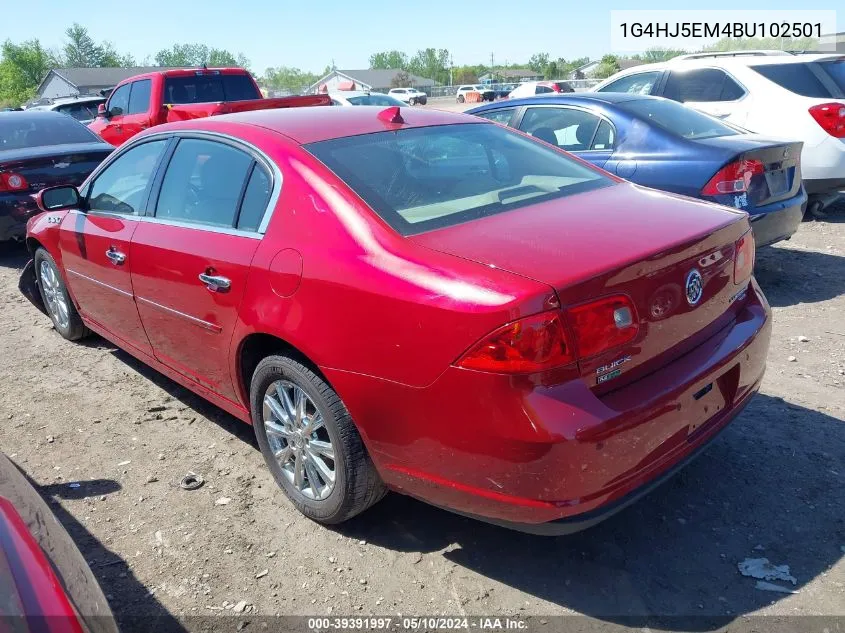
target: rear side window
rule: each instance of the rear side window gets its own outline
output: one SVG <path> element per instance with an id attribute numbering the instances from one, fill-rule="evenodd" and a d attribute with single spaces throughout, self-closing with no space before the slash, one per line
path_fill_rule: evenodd
<path id="1" fill-rule="evenodd" d="M 653 98 L 627 101 L 616 104 L 618 108 L 629 113 L 674 135 L 688 139 L 700 139 L 736 135 L 737 133 L 734 129 L 711 117 L 671 100 Z"/>
<path id="2" fill-rule="evenodd" d="M 270 177 L 262 167 L 256 165 L 251 175 L 245 191 L 236 228 L 242 230 L 257 231 L 265 213 L 270 197 L 272 186 Z"/>
<path id="3" fill-rule="evenodd" d="M 353 136 L 312 143 L 305 147 L 360 195 L 375 212 L 402 235 L 411 235 L 508 211 L 516 213 L 522 207 L 612 185 L 609 178 L 560 152 L 500 126 L 480 123 L 423 127 Z"/>
<path id="4" fill-rule="evenodd" d="M 494 110 L 478 113 L 477 116 L 505 125 L 507 125 L 510 121 L 516 108 L 502 108 Z"/>
<path id="5" fill-rule="evenodd" d="M 691 102 L 708 102 L 731 101 L 738 99 L 745 93 L 742 87 L 722 70 L 716 69 L 696 69 L 687 71 L 672 71 L 667 80 L 662 96 L 682 103 Z"/>
<path id="6" fill-rule="evenodd" d="M 252 158 L 242 151 L 221 143 L 196 139 L 183 139 L 179 143 L 170 161 L 161 186 L 155 213 L 157 218 L 218 227 L 234 227 L 239 203 L 248 174 L 252 166 Z"/>
<path id="7" fill-rule="evenodd" d="M 550 87 L 542 85 L 537 85 L 535 89 L 535 94 L 541 94 L 554 92 L 554 90 Z"/>
<path id="8" fill-rule="evenodd" d="M 792 63 L 788 64 L 771 64 L 752 66 L 751 68 L 772 82 L 793 93 L 801 96 L 817 98 L 829 98 L 834 96 L 816 75 L 808 63 Z"/>
<path id="9" fill-rule="evenodd" d="M 605 150 L 614 148 L 615 138 L 615 131 L 612 125 L 606 121 L 602 120 L 594 137 L 589 150 Z"/>
<path id="10" fill-rule="evenodd" d="M 520 129 L 539 139 L 562 148 L 568 151 L 584 151 L 590 149 L 592 140 L 600 122 L 600 118 L 593 114 L 580 110 L 568 108 L 544 107 L 535 107 L 527 110 L 520 124 Z"/>
<path id="11" fill-rule="evenodd" d="M 660 71 L 646 72 L 625 76 L 615 81 L 600 89 L 599 92 L 619 92 L 646 95 L 650 94 L 654 85 L 660 77 Z"/>
<path id="12" fill-rule="evenodd" d="M 169 77 L 165 80 L 164 93 L 164 102 L 172 104 L 207 103 L 225 101 L 237 101 L 257 99 L 262 98 L 249 76 L 240 74 L 235 75 L 203 74 L 190 76 Z"/>
<path id="13" fill-rule="evenodd" d="M 821 62 L 819 65 L 822 69 L 834 82 L 843 93 L 845 93 L 845 59 L 827 62 Z"/>
<path id="14" fill-rule="evenodd" d="M 151 80 L 147 79 L 138 81 L 132 83 L 127 114 L 135 114 L 146 113 L 149 111 L 151 87 Z"/>

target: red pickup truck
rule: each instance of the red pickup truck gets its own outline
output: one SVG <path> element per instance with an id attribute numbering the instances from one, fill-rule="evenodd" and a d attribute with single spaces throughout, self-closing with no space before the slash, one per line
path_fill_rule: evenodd
<path id="1" fill-rule="evenodd" d="M 330 105 L 332 100 L 326 95 L 315 95 L 274 98 L 264 98 L 251 74 L 241 68 L 205 68 L 193 69 L 164 70 L 133 76 L 118 84 L 112 92 L 106 104 L 100 104 L 97 118 L 88 127 L 110 144 L 118 146 L 143 130 L 164 123 L 237 112 L 288 107 Z"/>

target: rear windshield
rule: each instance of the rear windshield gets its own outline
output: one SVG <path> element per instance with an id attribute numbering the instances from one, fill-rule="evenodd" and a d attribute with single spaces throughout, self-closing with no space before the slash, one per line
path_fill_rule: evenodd
<path id="1" fill-rule="evenodd" d="M 795 94 L 802 96 L 816 98 L 838 98 L 845 94 L 845 59 L 836 61 L 816 63 L 817 64 L 805 63 L 775 64 L 752 66 L 754 70 L 779 86 Z M 838 87 L 838 91 L 834 91 L 832 86 L 827 86 L 820 76 L 825 76 Z"/>
<path id="2" fill-rule="evenodd" d="M 61 114 L 40 116 L 13 113 L 0 116 L 0 150 L 20 149 L 29 147 L 81 143 L 89 143 L 99 141 L 98 137 L 83 125 L 72 118 Z"/>
<path id="3" fill-rule="evenodd" d="M 405 103 L 386 95 L 364 95 L 360 96 L 346 98 L 348 102 L 353 105 L 393 106 L 397 106 L 406 107 Z"/>
<path id="4" fill-rule="evenodd" d="M 529 205 L 611 185 L 614 181 L 562 153 L 500 126 L 485 123 L 438 126 L 368 134 L 313 143 L 305 147 L 343 180 L 377 213 L 400 234 L 411 235 L 472 220 Z"/>
<path id="5" fill-rule="evenodd" d="M 616 103 L 617 107 L 670 133 L 688 139 L 702 139 L 734 135 L 738 133 L 735 129 L 711 117 L 671 100 L 659 99 L 638 99 Z"/>
<path id="6" fill-rule="evenodd" d="M 260 99 L 261 95 L 250 77 L 244 74 L 234 74 L 222 75 L 204 74 L 200 75 L 167 78 L 165 82 L 163 99 L 165 103 L 174 104 L 207 103 L 225 101 L 238 101 Z"/>

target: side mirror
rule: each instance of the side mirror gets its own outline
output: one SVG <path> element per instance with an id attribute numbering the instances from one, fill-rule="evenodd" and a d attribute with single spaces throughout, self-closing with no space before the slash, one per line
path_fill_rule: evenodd
<path id="1" fill-rule="evenodd" d="M 108 110 L 106 109 L 106 105 L 103 103 L 98 104 L 97 115 L 99 117 L 105 118 L 109 118 L 110 114 Z"/>
<path id="2" fill-rule="evenodd" d="M 39 208 L 43 211 L 52 211 L 79 208 L 81 199 L 78 191 L 76 187 L 69 185 L 64 185 L 43 189 L 37 194 L 36 199 Z"/>

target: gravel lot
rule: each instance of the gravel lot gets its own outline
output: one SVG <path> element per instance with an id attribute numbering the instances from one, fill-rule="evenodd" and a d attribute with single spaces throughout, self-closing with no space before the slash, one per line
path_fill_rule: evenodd
<path id="1" fill-rule="evenodd" d="M 518 534 L 450 514 L 393 493 L 366 514 L 332 531 L 297 515 L 269 476 L 249 428 L 95 336 L 76 345 L 59 338 L 46 318 L 19 296 L 16 283 L 27 256 L 18 245 L 0 252 L 0 384 L 0 446 L 38 483 L 92 566 L 123 626 L 148 626 L 149 630 L 190 615 L 212 616 L 229 630 L 272 614 L 401 614 L 587 615 L 582 624 L 630 623 L 625 616 L 707 616 L 691 625 L 700 630 L 736 625 L 742 615 L 845 615 L 845 264 L 845 204 L 826 221 L 805 223 L 793 240 L 760 253 L 756 273 L 775 311 L 773 340 L 762 393 L 697 462 L 645 499 L 592 530 L 569 537 L 547 538 Z M 797 594 L 762 591 L 736 567 L 746 558 L 763 558 L 788 566 L 797 583 L 778 582 Z M 177 483 L 190 470 L 205 476 L 205 486 L 189 493 Z M 757 627 L 767 630 L 774 617 Z"/>

